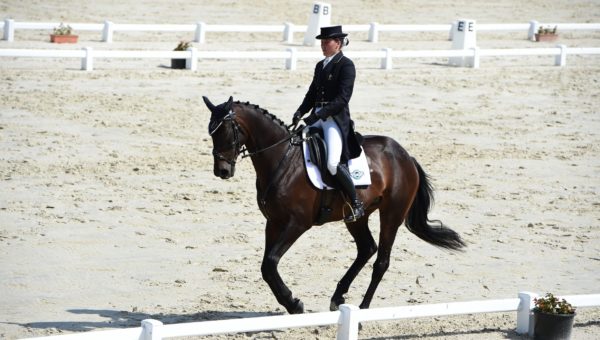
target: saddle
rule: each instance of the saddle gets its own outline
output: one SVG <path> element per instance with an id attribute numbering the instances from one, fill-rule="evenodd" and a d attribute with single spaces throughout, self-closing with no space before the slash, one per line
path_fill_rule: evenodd
<path id="1" fill-rule="evenodd" d="M 302 132 L 304 160 L 305 160 L 305 166 L 310 182 L 318 189 L 322 190 L 319 215 L 315 224 L 318 225 L 324 224 L 332 211 L 330 207 L 334 196 L 340 188 L 337 181 L 327 168 L 327 155 L 328 153 L 322 129 L 314 127 L 306 127 Z M 350 160 L 348 164 L 351 176 L 356 188 L 360 189 L 365 188 L 371 184 L 370 171 L 365 153 L 366 152 L 362 152 L 358 158 Z"/>
<path id="2" fill-rule="evenodd" d="M 322 130 L 314 127 L 305 127 L 302 132 L 304 160 L 306 171 L 311 182 L 316 188 L 324 190 L 339 188 L 337 182 L 329 172 L 327 168 L 327 149 Z M 370 170 L 366 156 L 364 151 L 356 158 L 348 161 L 348 165 L 351 176 L 356 188 L 360 189 L 365 188 L 371 184 Z"/>

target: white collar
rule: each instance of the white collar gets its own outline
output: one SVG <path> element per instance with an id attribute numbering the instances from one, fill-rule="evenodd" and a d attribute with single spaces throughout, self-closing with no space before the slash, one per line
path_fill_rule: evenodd
<path id="1" fill-rule="evenodd" d="M 337 53 L 329 57 L 326 57 L 324 60 L 323 67 L 324 67 L 340 52 L 337 52 Z"/>

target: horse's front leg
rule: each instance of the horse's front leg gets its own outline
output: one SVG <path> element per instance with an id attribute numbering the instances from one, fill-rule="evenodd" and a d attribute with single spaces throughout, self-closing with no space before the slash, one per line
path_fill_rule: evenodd
<path id="1" fill-rule="evenodd" d="M 286 226 L 276 226 L 267 220 L 266 231 L 266 242 L 264 255 L 261 270 L 263 278 L 269 285 L 278 302 L 285 307 L 290 314 L 299 314 L 304 312 L 304 307 L 302 302 L 298 299 L 293 297 L 292 293 L 283 281 L 279 274 L 277 269 L 279 261 L 295 241 L 307 230 L 301 227 L 288 225 Z"/>

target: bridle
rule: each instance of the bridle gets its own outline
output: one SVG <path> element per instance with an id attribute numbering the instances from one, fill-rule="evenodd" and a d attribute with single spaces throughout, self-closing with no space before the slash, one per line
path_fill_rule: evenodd
<path id="1" fill-rule="evenodd" d="M 211 137 L 224 123 L 229 122 L 231 126 L 233 133 L 233 140 L 230 145 L 230 148 L 225 150 L 219 151 L 213 148 L 213 155 L 217 160 L 227 162 L 232 168 L 236 164 L 238 156 L 242 153 L 248 152 L 244 147 L 242 150 L 239 136 L 241 132 L 238 124 L 235 120 L 235 114 L 233 110 L 230 110 L 228 114 L 221 119 L 216 127 L 208 132 Z M 234 150 L 234 157 L 230 159 L 224 156 L 223 152 L 231 151 L 229 150 Z"/>
<path id="2" fill-rule="evenodd" d="M 213 156 L 218 160 L 226 162 L 233 168 L 235 165 L 240 154 L 244 158 L 253 156 L 271 149 L 285 142 L 290 141 L 288 148 L 279 161 L 274 174 L 270 179 L 259 201 L 261 207 L 264 213 L 267 214 L 266 210 L 267 196 L 275 181 L 279 176 L 281 169 L 292 149 L 292 145 L 301 145 L 303 139 L 300 133 L 305 126 L 296 127 L 296 123 L 288 126 L 288 130 L 293 126 L 292 132 L 287 136 L 281 140 L 265 148 L 252 152 L 248 151 L 246 147 L 242 147 L 239 135 L 243 132 L 235 119 L 235 112 L 231 109 L 218 123 L 216 127 L 209 131 L 210 136 L 216 133 L 218 129 L 226 123 L 230 123 L 233 133 L 233 140 L 230 144 L 230 148 L 226 150 L 220 151 L 213 149 Z M 226 157 L 221 153 L 234 150 L 236 155 L 231 159 Z"/>
<path id="3" fill-rule="evenodd" d="M 247 157 L 251 157 L 257 154 L 264 152 L 298 136 L 298 131 L 294 131 L 281 140 L 269 146 L 259 150 L 251 152 L 244 146 L 241 145 L 240 139 L 241 129 L 235 118 L 235 112 L 231 109 L 218 123 L 216 127 L 209 131 L 209 135 L 212 136 L 222 126 L 226 123 L 230 123 L 233 133 L 233 139 L 229 146 L 231 148 L 220 151 L 213 149 L 213 155 L 217 160 L 225 162 L 234 167 L 240 154 L 242 155 L 242 159 Z M 223 153 L 231 150 L 235 150 L 235 155 L 231 159 L 224 156 Z M 292 141 L 292 144 L 298 145 L 301 141 Z"/>

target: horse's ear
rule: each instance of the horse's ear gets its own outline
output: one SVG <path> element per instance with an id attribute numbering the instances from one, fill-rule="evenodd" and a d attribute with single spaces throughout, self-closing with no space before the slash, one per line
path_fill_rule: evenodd
<path id="1" fill-rule="evenodd" d="M 214 106 L 206 96 L 204 96 L 202 97 L 206 105 L 212 113 L 214 111 L 216 107 Z"/>
<path id="2" fill-rule="evenodd" d="M 225 108 L 228 112 L 229 111 L 231 110 L 233 101 L 233 97 L 231 96 L 230 96 L 225 106 Z"/>

